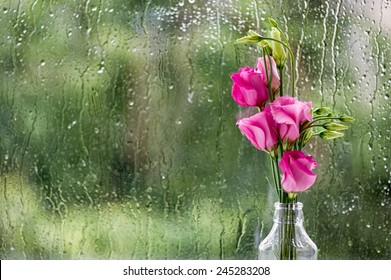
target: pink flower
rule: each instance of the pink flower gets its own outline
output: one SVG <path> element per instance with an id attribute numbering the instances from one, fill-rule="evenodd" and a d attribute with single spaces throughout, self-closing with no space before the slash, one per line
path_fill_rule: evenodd
<path id="1" fill-rule="evenodd" d="M 279 165 L 282 171 L 283 175 L 281 182 L 284 190 L 289 193 L 295 193 L 302 192 L 310 188 L 314 183 L 316 179 L 316 174 L 311 172 L 317 165 L 316 161 L 312 159 L 312 156 L 307 156 L 300 151 L 286 151 L 283 155 L 280 161 Z"/>
<path id="2" fill-rule="evenodd" d="M 275 120 L 278 124 L 278 130 L 281 140 L 287 140 L 293 142 L 299 138 L 300 134 L 300 125 L 307 121 L 312 121 L 312 117 L 310 111 L 312 107 L 312 102 L 303 102 L 299 101 L 292 97 L 287 96 L 278 97 L 278 98 L 270 104 L 271 112 Z"/>
<path id="3" fill-rule="evenodd" d="M 257 106 L 262 108 L 269 99 L 269 94 L 267 86 L 265 84 L 261 74 L 254 69 L 252 69 L 247 66 L 244 68 L 239 69 L 239 73 L 234 73 L 231 77 L 234 83 L 232 89 L 232 96 L 236 103 L 237 103 L 241 106 Z"/>
<path id="4" fill-rule="evenodd" d="M 271 57 L 262 57 L 258 58 L 258 62 L 257 67 L 258 71 L 262 74 L 262 78 L 266 87 L 268 84 L 268 78 L 271 79 L 271 89 L 273 93 L 280 85 L 280 79 L 277 66 L 275 61 L 273 57 L 269 56 Z M 265 62 L 266 60 L 267 70 L 267 74 L 266 76 L 266 71 Z M 271 70 L 270 67 L 270 63 L 271 65 Z"/>
<path id="5" fill-rule="evenodd" d="M 272 151 L 277 147 L 278 137 L 276 130 L 276 124 L 271 114 L 269 106 L 267 107 L 261 112 L 256 114 L 251 117 L 242 119 L 237 122 L 238 127 L 241 131 L 253 145 L 256 148 L 260 150 L 265 150 Z"/>

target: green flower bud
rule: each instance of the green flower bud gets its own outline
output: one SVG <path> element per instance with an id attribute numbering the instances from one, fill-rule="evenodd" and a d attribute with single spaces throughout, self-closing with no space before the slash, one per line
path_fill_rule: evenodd
<path id="1" fill-rule="evenodd" d="M 236 42 L 241 43 L 257 43 L 261 41 L 262 39 L 262 37 L 258 35 L 249 35 L 251 36 L 246 36 L 236 40 L 238 41 Z"/>
<path id="2" fill-rule="evenodd" d="M 270 23 L 273 27 L 277 27 L 278 25 L 278 24 L 274 19 L 269 17 L 268 19 Z"/>
<path id="3" fill-rule="evenodd" d="M 287 59 L 287 54 L 284 46 L 280 43 L 275 41 L 271 41 L 273 52 L 273 57 L 276 63 L 279 68 L 283 67 Z M 274 27 L 272 27 L 271 36 L 273 39 L 281 41 L 281 36 L 280 31 L 279 31 Z"/>
<path id="4" fill-rule="evenodd" d="M 322 139 L 327 140 L 331 140 L 336 138 L 343 137 L 344 135 L 343 133 L 335 131 L 327 130 L 325 130 L 321 132 L 320 131 L 319 135 Z"/>
<path id="5" fill-rule="evenodd" d="M 346 115 L 341 115 L 340 117 L 340 121 L 345 122 L 353 122 L 355 119 L 353 117 Z"/>
<path id="6" fill-rule="evenodd" d="M 348 126 L 335 122 L 330 122 L 332 123 L 327 123 L 323 125 L 324 128 L 331 131 L 337 131 L 344 130 L 348 129 Z"/>
<path id="7" fill-rule="evenodd" d="M 312 129 L 309 129 L 305 130 L 305 131 L 302 138 L 302 147 L 304 147 L 312 137 L 313 135 Z"/>
<path id="8" fill-rule="evenodd" d="M 313 112 L 314 114 L 319 115 L 325 115 L 330 113 L 331 111 L 331 109 L 327 107 L 319 107 L 321 108 L 316 108 Z"/>

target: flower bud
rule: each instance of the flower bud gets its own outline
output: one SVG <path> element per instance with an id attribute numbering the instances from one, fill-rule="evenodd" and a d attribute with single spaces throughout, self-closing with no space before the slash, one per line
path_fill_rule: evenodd
<path id="1" fill-rule="evenodd" d="M 312 129 L 307 129 L 303 132 L 302 133 L 301 139 L 302 143 L 301 144 L 303 148 L 306 144 L 307 144 L 312 137 L 313 135 Z"/>
<path id="2" fill-rule="evenodd" d="M 331 109 L 327 107 L 323 107 L 319 108 L 316 108 L 313 112 L 314 114 L 319 115 L 325 115 L 330 113 L 331 111 Z"/>
<path id="3" fill-rule="evenodd" d="M 279 68 L 283 67 L 287 59 L 287 54 L 285 48 L 281 43 L 276 41 L 273 41 L 271 42 L 273 51 L 273 56 L 275 60 L 277 65 Z M 281 41 L 280 31 L 273 27 L 271 32 L 271 36 L 273 39 Z"/>
<path id="4" fill-rule="evenodd" d="M 236 40 L 238 41 L 236 42 L 241 43 L 257 43 L 261 41 L 262 37 L 258 35 L 249 35 L 251 36 L 246 36 Z"/>
<path id="5" fill-rule="evenodd" d="M 348 126 L 335 122 L 330 122 L 332 123 L 327 123 L 323 125 L 324 128 L 331 131 L 337 131 L 344 130 L 348 129 Z"/>
<path id="6" fill-rule="evenodd" d="M 277 27 L 278 25 L 278 24 L 274 19 L 269 17 L 268 19 L 270 23 L 273 27 Z"/>
<path id="7" fill-rule="evenodd" d="M 353 117 L 346 115 L 341 115 L 340 117 L 340 121 L 345 122 L 353 122 L 355 119 Z"/>
<path id="8" fill-rule="evenodd" d="M 327 140 L 331 140 L 336 138 L 343 137 L 344 135 L 343 133 L 335 131 L 327 130 L 325 130 L 321 132 L 320 131 L 319 135 L 322 139 Z"/>

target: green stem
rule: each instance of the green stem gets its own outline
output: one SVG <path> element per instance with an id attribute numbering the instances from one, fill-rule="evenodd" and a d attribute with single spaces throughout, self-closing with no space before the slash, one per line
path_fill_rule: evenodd
<path id="1" fill-rule="evenodd" d="M 295 95 L 294 91 L 295 87 L 295 75 L 294 70 L 295 72 L 295 67 L 294 57 L 293 53 L 290 47 L 285 43 L 279 40 L 272 38 L 267 37 L 263 37 L 259 40 L 269 40 L 277 42 L 284 46 L 288 51 L 290 58 L 291 63 L 291 67 L 292 91 L 292 97 L 296 96 Z"/>
<path id="2" fill-rule="evenodd" d="M 268 68 L 266 62 L 266 56 L 268 57 L 270 68 L 272 67 L 270 61 L 270 57 L 268 52 L 266 48 L 264 48 L 264 52 L 263 57 L 265 69 L 266 75 L 266 79 L 268 82 L 268 88 L 269 96 L 272 103 L 274 100 L 274 95 L 271 90 L 271 87 L 272 73 L 271 71 L 269 76 L 269 73 Z"/>
<path id="3" fill-rule="evenodd" d="M 278 25 L 277 27 L 276 25 L 277 30 L 278 30 L 285 41 L 286 45 L 288 46 L 288 50 L 290 50 L 290 56 L 291 64 L 292 70 L 291 68 L 292 80 L 292 97 L 294 97 L 294 83 L 295 75 L 294 71 L 295 69 L 294 67 L 293 54 L 291 50 L 289 42 L 287 38 Z"/>
<path id="4" fill-rule="evenodd" d="M 273 176 L 275 189 L 276 189 L 276 194 L 277 192 L 278 197 L 280 197 L 280 192 L 281 190 L 279 188 L 278 180 L 276 176 L 277 176 L 275 168 L 275 164 L 274 161 L 276 160 L 271 157 L 271 163 Z"/>
<path id="5" fill-rule="evenodd" d="M 308 129 L 315 127 L 323 127 L 323 125 L 314 125 L 310 124 L 310 125 L 306 127 L 301 129 L 301 133 Z"/>
<path id="6" fill-rule="evenodd" d="M 295 211 L 293 207 L 294 200 L 289 202 L 285 202 L 286 207 L 284 220 L 282 225 L 280 234 L 281 236 L 281 247 L 280 260 L 296 260 L 296 249 L 292 241 L 295 240 Z"/>
<path id="7" fill-rule="evenodd" d="M 290 48 L 289 43 L 289 42 L 287 38 L 284 33 L 284 31 L 283 33 L 279 26 L 276 26 L 277 30 L 278 30 L 285 41 Z"/>
<path id="8" fill-rule="evenodd" d="M 315 117 L 311 123 L 309 124 L 312 124 L 319 121 L 324 120 L 331 120 L 336 119 L 338 120 L 342 117 Z"/>
<path id="9" fill-rule="evenodd" d="M 280 96 L 283 96 L 283 65 L 280 69 L 279 67 L 280 84 Z"/>
<path id="10" fill-rule="evenodd" d="M 278 185 L 279 191 L 280 189 L 280 202 L 282 202 L 283 193 L 284 193 L 281 183 L 281 180 L 280 169 L 278 165 L 278 157 L 276 157 L 275 162 L 275 168 L 277 172 L 276 173 Z"/>

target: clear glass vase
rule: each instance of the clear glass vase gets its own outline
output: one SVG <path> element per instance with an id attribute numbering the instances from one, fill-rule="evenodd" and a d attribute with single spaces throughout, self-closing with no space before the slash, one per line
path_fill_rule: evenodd
<path id="1" fill-rule="evenodd" d="M 299 202 L 295 203 L 275 203 L 275 208 L 273 220 L 274 222 L 270 232 L 260 244 L 258 248 L 258 259 L 263 260 L 317 260 L 317 247 L 308 235 L 303 225 L 304 218 L 302 208 L 303 208 L 303 204 Z"/>

